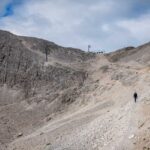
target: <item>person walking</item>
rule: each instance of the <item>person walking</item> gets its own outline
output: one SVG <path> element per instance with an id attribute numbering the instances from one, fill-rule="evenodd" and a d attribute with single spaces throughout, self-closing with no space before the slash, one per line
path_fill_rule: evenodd
<path id="1" fill-rule="evenodd" d="M 136 103 L 138 96 L 139 95 L 135 92 L 133 96 L 134 98 L 135 103 Z"/>

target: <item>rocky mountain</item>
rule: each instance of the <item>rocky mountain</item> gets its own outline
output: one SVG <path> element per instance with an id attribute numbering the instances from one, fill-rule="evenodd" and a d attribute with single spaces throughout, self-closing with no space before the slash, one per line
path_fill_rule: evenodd
<path id="1" fill-rule="evenodd" d="M 54 43 L 39 39 L 35 38 L 27 37 L 23 37 L 17 36 L 5 31 L 0 31 L 0 82 L 1 86 L 0 95 L 0 104 L 2 111 L 1 116 L 1 129 L 0 136 L 1 134 L 0 142 L 4 143 L 12 139 L 14 132 L 16 132 L 20 125 L 22 129 L 32 125 L 37 127 L 42 121 L 39 119 L 45 117 L 42 117 L 51 114 L 51 113 L 61 109 L 62 105 L 70 103 L 78 96 L 76 89 L 80 89 L 87 77 L 87 73 L 85 69 L 81 69 L 84 64 L 84 62 L 95 57 L 94 54 L 89 54 L 77 49 L 70 48 L 66 48 L 59 46 Z M 32 109 L 26 110 L 28 108 L 22 108 L 24 105 L 24 101 L 32 107 L 35 103 L 39 105 Z M 8 112 L 2 110 L 8 108 Z M 76 64 L 79 64 L 77 69 Z M 7 132 L 8 128 L 11 131 Z M 8 118 L 6 120 L 5 116 Z M 15 119 L 16 121 L 14 125 Z M 23 124 L 23 126 L 19 124 Z"/>
<path id="2" fill-rule="evenodd" d="M 0 31 L 0 150 L 61 150 L 65 149 L 72 150 L 98 150 L 135 149 L 150 149 L 150 136 L 149 132 L 150 124 L 149 116 L 150 100 L 149 95 L 150 83 L 150 43 L 137 47 L 127 47 L 108 54 L 100 54 L 84 52 L 82 50 L 71 48 L 66 48 L 45 40 L 31 37 L 18 36 L 6 31 Z M 138 94 L 138 100 L 135 105 L 132 95 L 136 90 Z"/>
<path id="3" fill-rule="evenodd" d="M 40 86 L 41 88 L 41 84 L 45 85 L 48 82 L 54 81 L 60 83 L 60 75 L 62 76 L 64 75 L 63 81 L 61 81 L 63 86 L 68 86 L 65 84 L 67 80 L 69 86 L 70 79 L 70 75 L 71 73 L 71 78 L 79 78 L 83 81 L 85 77 L 85 72 L 81 71 L 78 68 L 77 71 L 74 67 L 70 66 L 74 63 L 79 63 L 83 64 L 81 63 L 95 56 L 92 54 L 88 54 L 80 50 L 69 48 L 64 48 L 53 43 L 47 41 L 34 38 L 20 37 L 7 32 L 1 31 L 0 34 L 0 50 L 1 48 L 0 55 L 1 70 L 0 81 L 2 84 L 6 83 L 11 86 L 19 86 L 23 87 L 27 86 L 34 87 L 34 84 L 39 84 L 35 86 Z M 69 63 L 67 64 L 65 66 L 65 63 Z M 76 79 L 74 79 L 75 83 Z M 49 75 L 52 74 L 54 75 Z"/>
<path id="4" fill-rule="evenodd" d="M 145 64 L 150 63 L 150 42 L 148 43 L 147 43 L 141 46 L 134 48 L 136 47 L 128 47 L 118 50 L 115 52 L 109 53 L 108 56 L 109 60 L 113 62 L 118 61 L 122 61 L 126 62 L 131 61 L 137 61 L 137 62 Z"/>

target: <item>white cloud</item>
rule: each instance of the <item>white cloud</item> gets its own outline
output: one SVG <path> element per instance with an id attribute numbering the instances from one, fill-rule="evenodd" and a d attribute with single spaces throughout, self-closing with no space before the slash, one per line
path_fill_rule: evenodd
<path id="1" fill-rule="evenodd" d="M 150 16 L 150 13 L 148 13 L 148 14 L 140 16 L 140 17 L 135 19 L 125 20 L 118 22 L 118 26 L 120 26 L 120 27 L 125 29 L 128 30 L 131 36 L 139 41 L 140 41 L 140 43 L 144 41 L 149 41 L 150 39 L 150 18 L 149 20 Z"/>
<path id="2" fill-rule="evenodd" d="M 87 44 L 91 44 L 93 50 L 103 49 L 106 50 L 111 50 L 130 45 L 137 45 L 139 41 L 143 42 L 149 38 L 149 33 L 150 29 L 149 24 L 149 13 L 143 17 L 130 18 L 130 13 L 132 13 L 132 5 L 135 4 L 135 0 L 132 1 L 128 0 L 127 1 L 121 0 L 85 0 L 57 0 L 53 1 L 45 0 L 28 0 L 21 5 L 15 6 L 14 15 L 3 18 L 0 19 L 0 28 L 3 29 L 8 30 L 14 33 L 21 35 L 34 36 L 47 39 L 54 42 L 64 46 L 70 46 L 79 48 L 87 50 Z"/>

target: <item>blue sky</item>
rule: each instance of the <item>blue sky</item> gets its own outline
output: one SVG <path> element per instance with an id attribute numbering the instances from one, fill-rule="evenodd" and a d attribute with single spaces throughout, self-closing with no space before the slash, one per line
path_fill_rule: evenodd
<path id="1" fill-rule="evenodd" d="M 136 46 L 150 41 L 150 0 L 1 0 L 0 5 L 0 29 L 9 31 L 18 35 L 33 36 L 46 39 L 54 42 L 58 44 L 63 46 L 80 48 L 86 51 L 89 44 L 91 45 L 91 51 L 106 50 L 104 51 L 108 52 L 127 46 Z"/>

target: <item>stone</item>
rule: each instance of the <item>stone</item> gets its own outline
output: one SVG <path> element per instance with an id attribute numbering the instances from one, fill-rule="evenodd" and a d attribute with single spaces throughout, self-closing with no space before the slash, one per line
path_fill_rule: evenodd
<path id="1" fill-rule="evenodd" d="M 133 134 L 131 135 L 127 138 L 131 139 L 135 137 L 135 135 Z"/>
<path id="2" fill-rule="evenodd" d="M 23 133 L 21 132 L 16 136 L 18 137 L 22 137 L 23 135 Z"/>

